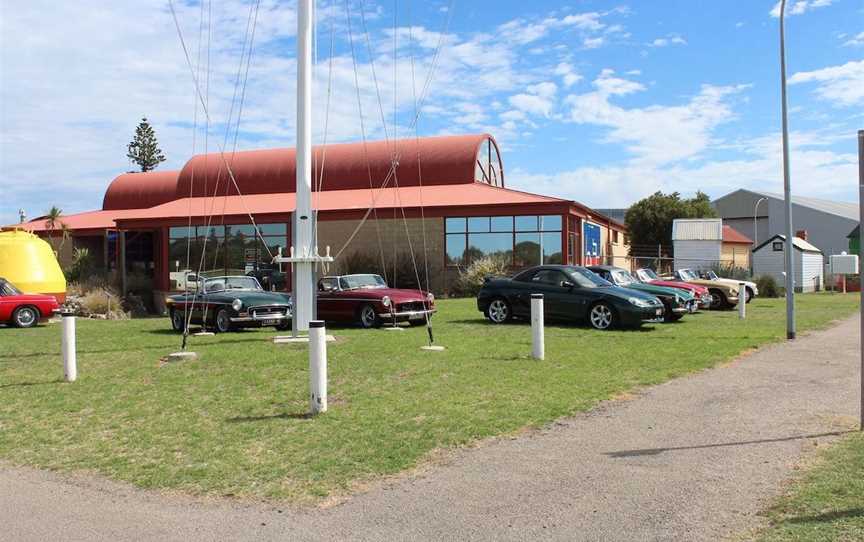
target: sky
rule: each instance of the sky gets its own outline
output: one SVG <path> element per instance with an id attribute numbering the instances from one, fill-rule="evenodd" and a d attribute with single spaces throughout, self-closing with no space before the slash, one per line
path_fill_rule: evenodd
<path id="1" fill-rule="evenodd" d="M 777 0 L 553 1 L 487 0 L 318 0 L 313 125 L 315 143 L 430 135 L 489 132 L 501 145 L 506 187 L 576 200 L 594 207 L 624 207 L 658 190 L 691 195 L 700 189 L 715 198 L 742 187 L 782 193 Z M 150 119 L 167 160 L 159 169 L 178 169 L 196 152 L 293 146 L 295 138 L 296 2 L 271 0 L 172 1 L 182 43 L 168 1 L 72 2 L 0 0 L 0 224 L 17 222 L 19 207 L 32 219 L 57 204 L 67 214 L 100 208 L 106 187 L 115 176 L 131 169 L 125 148 L 142 116 Z M 864 128 L 864 0 L 790 0 L 787 10 L 787 66 L 792 188 L 794 194 L 846 201 L 857 201 L 857 130 Z"/>

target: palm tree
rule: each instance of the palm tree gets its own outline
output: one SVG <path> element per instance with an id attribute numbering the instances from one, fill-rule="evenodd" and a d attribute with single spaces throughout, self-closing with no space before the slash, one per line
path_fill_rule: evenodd
<path id="1" fill-rule="evenodd" d="M 63 245 L 70 235 L 70 232 L 67 225 L 62 220 L 62 210 L 56 206 L 52 206 L 45 216 L 45 226 L 48 233 L 49 241 L 53 243 L 54 233 L 57 229 L 61 229 L 61 242 L 56 252 L 61 250 Z"/>

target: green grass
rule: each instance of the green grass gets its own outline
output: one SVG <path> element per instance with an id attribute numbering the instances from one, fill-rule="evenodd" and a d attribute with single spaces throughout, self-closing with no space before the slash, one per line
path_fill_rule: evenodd
<path id="1" fill-rule="evenodd" d="M 58 470 L 90 470 L 147 488 L 173 488 L 195 493 L 270 497 L 305 501 L 351 490 L 359 484 L 416 466 L 436 448 L 460 446 L 485 437 L 510 433 L 580 411 L 635 387 L 659 383 L 730 359 L 745 350 L 785 336 L 783 300 L 756 299 L 748 308 L 748 319 L 741 323 L 734 312 L 696 314 L 676 324 L 647 326 L 640 331 L 597 332 L 574 326 L 548 326 L 545 362 L 530 360 L 530 328 L 524 324 L 493 326 L 485 323 L 471 300 L 441 300 L 435 322 L 436 342 L 447 347 L 445 352 L 422 352 L 426 330 L 417 328 L 400 333 L 381 330 L 334 329 L 338 342 L 329 346 L 329 413 L 316 419 L 307 419 L 307 351 L 297 346 L 276 346 L 268 341 L 271 331 L 248 331 L 190 340 L 201 360 L 161 366 L 158 359 L 178 348 L 180 337 L 168 331 L 168 319 L 78 322 L 79 381 L 63 384 L 58 324 L 28 330 L 0 329 L 0 459 Z M 858 296 L 799 295 L 799 327 L 803 330 L 822 326 L 855 310 Z"/>
<path id="2" fill-rule="evenodd" d="M 864 435 L 856 434 L 822 452 L 814 467 L 808 470 L 793 486 L 787 495 L 767 512 L 771 525 L 756 537 L 763 542 L 796 541 L 864 541 L 864 459 Z"/>

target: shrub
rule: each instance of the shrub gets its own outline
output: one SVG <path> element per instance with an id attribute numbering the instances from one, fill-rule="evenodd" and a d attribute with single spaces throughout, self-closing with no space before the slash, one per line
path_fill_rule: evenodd
<path id="1" fill-rule="evenodd" d="M 756 282 L 760 297 L 775 298 L 779 297 L 783 294 L 781 286 L 779 287 L 774 277 L 770 275 L 762 275 L 756 278 Z"/>
<path id="2" fill-rule="evenodd" d="M 471 297 L 476 296 L 483 284 L 486 277 L 493 276 L 507 276 L 509 269 L 509 263 L 506 259 L 493 257 L 487 257 L 474 260 L 465 270 L 460 270 L 460 274 L 451 292 L 457 296 Z"/>
<path id="3" fill-rule="evenodd" d="M 67 280 L 76 282 L 90 275 L 93 270 L 93 259 L 88 248 L 84 247 L 74 249 L 71 264 L 66 273 L 67 277 Z"/>
<path id="4" fill-rule="evenodd" d="M 743 267 L 717 262 L 712 265 L 711 268 L 719 277 L 737 280 L 751 280 L 751 275 L 748 269 Z"/>

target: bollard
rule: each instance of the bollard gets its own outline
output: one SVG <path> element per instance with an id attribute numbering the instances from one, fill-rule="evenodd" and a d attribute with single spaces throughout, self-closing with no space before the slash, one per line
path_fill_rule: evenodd
<path id="1" fill-rule="evenodd" d="M 326 333 L 324 321 L 318 320 L 309 321 L 309 361 L 310 383 L 310 411 L 313 415 L 327 411 L 327 360 Z"/>
<path id="2" fill-rule="evenodd" d="M 531 294 L 531 315 L 532 337 L 532 354 L 533 358 L 541 360 L 545 359 L 544 318 L 544 303 L 543 294 Z"/>
<path id="3" fill-rule="evenodd" d="M 77 378 L 76 341 L 76 332 L 75 317 L 73 313 L 65 311 L 62 315 L 62 347 L 61 345 L 64 371 L 64 377 L 67 382 L 74 382 Z"/>
<path id="4" fill-rule="evenodd" d="M 743 282 L 739 282 L 739 292 L 738 313 L 739 319 L 745 319 L 746 315 L 746 305 L 747 293 L 746 286 Z"/>

